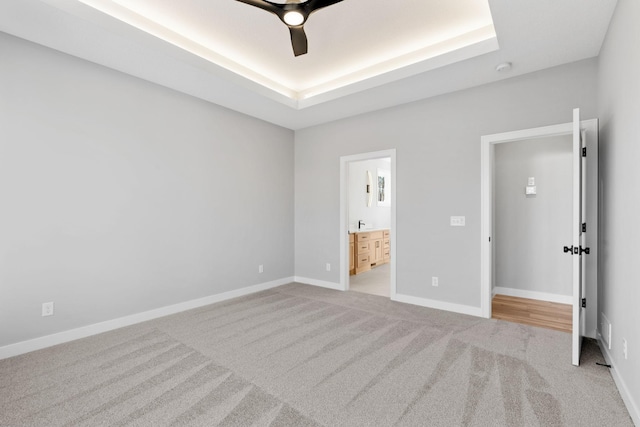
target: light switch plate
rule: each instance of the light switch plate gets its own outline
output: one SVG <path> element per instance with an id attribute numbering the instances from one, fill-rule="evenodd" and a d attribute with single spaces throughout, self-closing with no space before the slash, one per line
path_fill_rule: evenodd
<path id="1" fill-rule="evenodd" d="M 535 186 L 527 186 L 525 192 L 526 195 L 533 195 L 537 194 L 537 187 Z"/>
<path id="2" fill-rule="evenodd" d="M 465 216 L 451 216 L 450 219 L 450 225 L 453 226 L 465 226 L 466 219 Z"/>

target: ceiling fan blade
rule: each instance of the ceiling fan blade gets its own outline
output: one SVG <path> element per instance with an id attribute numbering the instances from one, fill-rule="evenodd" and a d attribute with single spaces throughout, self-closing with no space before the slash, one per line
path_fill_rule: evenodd
<path id="1" fill-rule="evenodd" d="M 307 2 L 302 4 L 303 6 L 308 8 L 309 12 L 310 13 L 314 12 L 318 10 L 332 5 L 340 2 L 344 0 L 310 0 Z"/>
<path id="2" fill-rule="evenodd" d="M 295 56 L 299 56 L 307 53 L 307 38 L 304 30 L 302 26 L 290 26 L 289 28 L 291 36 L 292 45 Z"/>

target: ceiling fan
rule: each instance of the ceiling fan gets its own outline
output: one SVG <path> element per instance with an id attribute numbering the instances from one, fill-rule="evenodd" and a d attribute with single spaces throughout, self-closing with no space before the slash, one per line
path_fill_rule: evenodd
<path id="1" fill-rule="evenodd" d="M 273 1 L 263 0 L 237 0 L 237 1 L 254 6 L 274 14 L 288 27 L 290 32 L 293 50 L 296 57 L 307 53 L 307 38 L 303 26 L 309 16 L 316 11 L 342 1 L 343 0 L 286 0 L 286 3 L 278 3 Z"/>

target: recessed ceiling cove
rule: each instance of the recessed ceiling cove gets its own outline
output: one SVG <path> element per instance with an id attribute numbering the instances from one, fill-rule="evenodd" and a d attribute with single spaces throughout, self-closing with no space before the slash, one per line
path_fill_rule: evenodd
<path id="1" fill-rule="evenodd" d="M 488 0 L 344 0 L 315 11 L 303 25 L 309 45 L 306 54 L 294 56 L 290 31 L 276 15 L 235 0 L 81 0 L 84 4 L 211 62 L 293 101 L 298 109 L 367 89 L 497 50 L 498 46 Z M 287 3 L 281 0 L 272 3 Z"/>

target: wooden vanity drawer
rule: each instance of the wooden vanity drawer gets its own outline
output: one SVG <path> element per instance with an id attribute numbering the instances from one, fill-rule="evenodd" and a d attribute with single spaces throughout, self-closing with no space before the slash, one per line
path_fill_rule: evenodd
<path id="1" fill-rule="evenodd" d="M 366 232 L 360 232 L 356 233 L 356 241 L 358 242 L 369 241 L 370 239 L 370 233 Z"/>
<path id="2" fill-rule="evenodd" d="M 382 239 L 383 237 L 383 231 L 374 231 L 376 232 L 371 232 L 369 233 L 370 237 L 369 236 L 370 240 Z"/>
<path id="3" fill-rule="evenodd" d="M 357 253 L 359 254 L 364 253 L 368 253 L 370 250 L 370 242 L 366 241 L 364 242 L 358 242 L 357 247 Z"/>
<path id="4" fill-rule="evenodd" d="M 370 258 L 368 254 L 361 254 L 363 255 L 359 255 L 357 259 L 357 266 L 358 268 L 362 268 L 363 266 L 370 265 Z"/>

